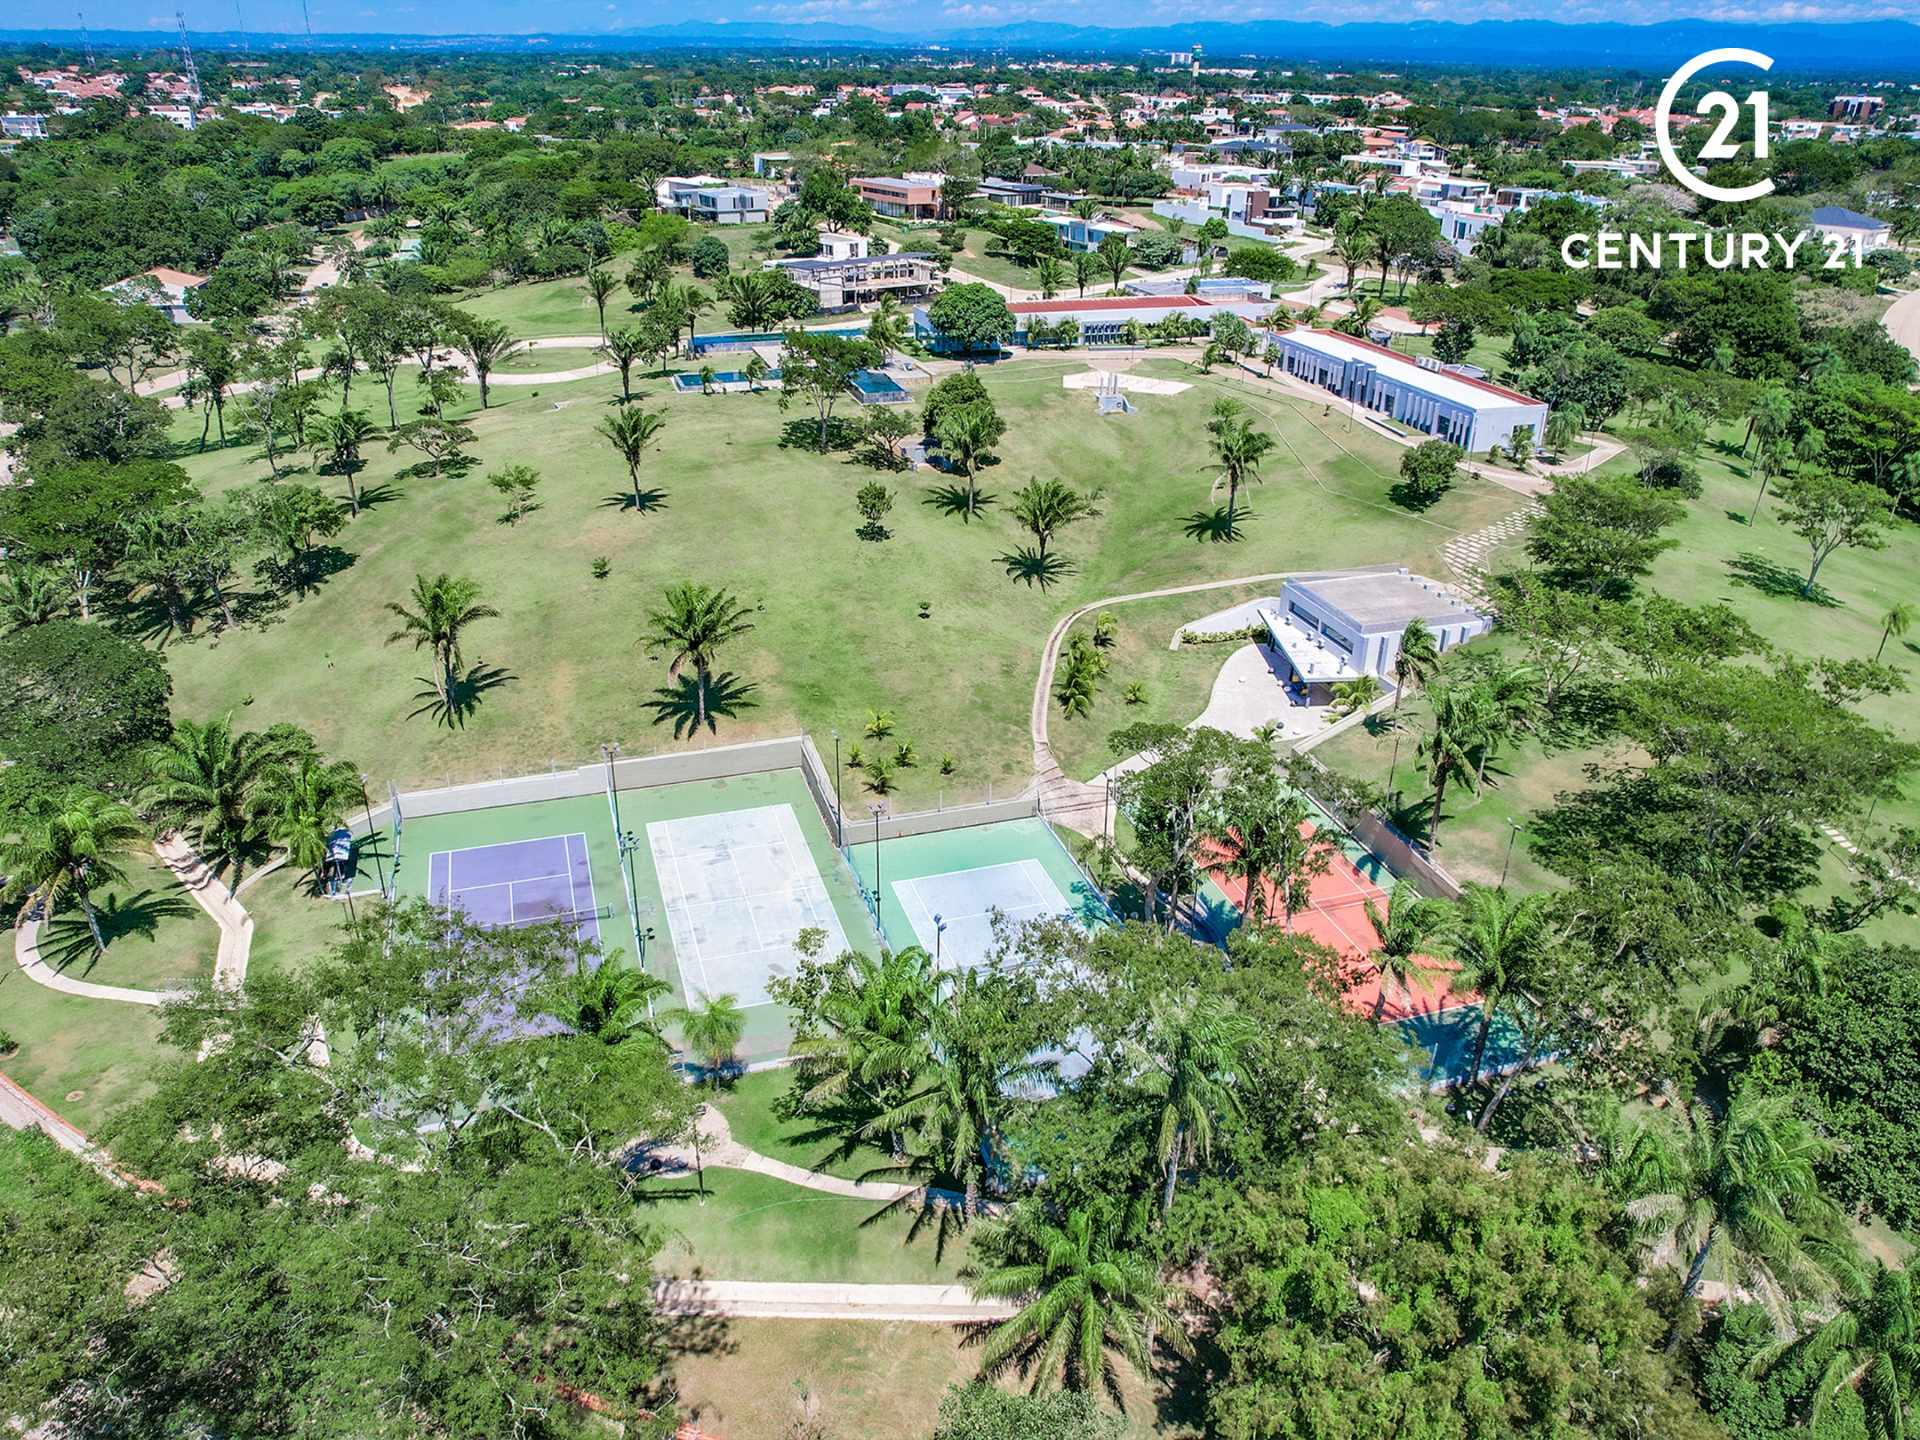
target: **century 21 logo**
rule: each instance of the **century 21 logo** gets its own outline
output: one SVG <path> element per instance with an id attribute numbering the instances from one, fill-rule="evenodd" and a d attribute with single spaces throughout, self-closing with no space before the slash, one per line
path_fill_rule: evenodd
<path id="1" fill-rule="evenodd" d="M 1700 197 L 1730 203 L 1750 201 L 1772 193 L 1775 183 L 1767 178 L 1739 188 L 1712 185 L 1691 172 L 1676 153 L 1671 134 L 1671 110 L 1680 90 L 1698 71 L 1719 64 L 1744 63 L 1768 72 L 1774 63 L 1769 56 L 1746 48 L 1721 48 L 1695 56 L 1668 80 L 1655 107 L 1655 135 L 1658 151 L 1669 173 L 1685 188 Z M 1741 147 L 1729 139 L 1739 124 L 1741 104 L 1725 91 L 1715 90 L 1701 98 L 1694 112 L 1702 116 L 1717 113 L 1720 121 L 1699 154 L 1705 161 L 1737 158 Z M 1763 159 L 1769 155 L 1768 93 L 1761 88 L 1749 93 L 1744 103 L 1752 109 L 1754 131 L 1753 156 Z"/>

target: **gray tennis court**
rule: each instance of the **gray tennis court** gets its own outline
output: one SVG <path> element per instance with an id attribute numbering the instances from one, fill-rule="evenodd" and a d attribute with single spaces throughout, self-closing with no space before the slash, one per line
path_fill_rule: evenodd
<path id="1" fill-rule="evenodd" d="M 731 993 L 743 1007 L 768 1003 L 767 983 L 773 976 L 792 974 L 798 959 L 795 942 L 802 929 L 813 927 L 826 931 L 825 955 L 834 956 L 849 947 L 791 805 L 783 804 L 648 823 L 647 835 L 688 1000 Z"/>
<path id="2" fill-rule="evenodd" d="M 1013 925 L 1046 917 L 1076 918 L 1072 908 L 1038 860 L 1026 859 L 890 882 L 920 945 L 945 963 L 969 969 L 986 961 L 993 948 L 992 917 L 997 912 Z"/>

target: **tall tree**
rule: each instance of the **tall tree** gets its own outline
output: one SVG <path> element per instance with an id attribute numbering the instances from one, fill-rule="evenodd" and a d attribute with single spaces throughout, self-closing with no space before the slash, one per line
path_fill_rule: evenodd
<path id="1" fill-rule="evenodd" d="M 935 424 L 934 435 L 948 461 L 959 466 L 965 479 L 965 516 L 970 520 L 978 509 L 977 469 L 980 463 L 1005 434 L 1005 423 L 989 400 L 959 406 L 943 413 Z"/>
<path id="2" fill-rule="evenodd" d="M 297 748 L 286 733 L 235 731 L 228 715 L 202 723 L 184 719 L 177 722 L 171 736 L 148 751 L 150 779 L 140 796 L 143 808 L 166 828 L 180 830 L 215 871 L 230 870 L 229 894 L 238 885 L 248 860 L 266 834 L 262 789 Z"/>
<path id="3" fill-rule="evenodd" d="M 714 664 L 720 648 L 752 631 L 751 609 L 726 590 L 695 582 L 683 582 L 666 587 L 663 607 L 649 615 L 648 645 L 672 652 L 668 675 L 677 676 L 684 666 L 691 665 L 695 673 L 697 724 L 707 725 L 707 704 Z"/>
<path id="4" fill-rule="evenodd" d="M 656 441 L 666 424 L 665 416 L 634 407 L 621 409 L 602 417 L 595 429 L 621 457 L 628 470 L 633 492 L 635 514 L 644 513 L 646 502 L 640 483 L 641 465 L 647 450 Z"/>
<path id="5" fill-rule="evenodd" d="M 259 790 L 259 805 L 267 839 L 282 848 L 287 859 L 312 875 L 317 886 L 330 853 L 331 838 L 343 825 L 352 808 L 366 804 L 365 788 L 358 772 L 347 760 L 327 761 L 309 746 L 269 771 L 263 778 Z"/>
<path id="6" fill-rule="evenodd" d="M 1492 1027 L 1509 995 L 1526 984 L 1537 967 L 1546 963 L 1550 940 L 1548 896 L 1541 894 L 1514 897 L 1502 889 L 1469 882 L 1455 905 L 1455 910 L 1440 932 L 1445 953 L 1459 965 L 1459 984 L 1479 995 L 1479 1017 L 1469 1072 L 1477 1081 L 1483 1065 Z"/>
<path id="7" fill-rule="evenodd" d="M 1217 1122 L 1238 1121 L 1242 1108 L 1233 1088 L 1256 1038 L 1251 1022 L 1215 997 L 1201 996 L 1158 1000 L 1149 1018 L 1145 1039 L 1134 1046 L 1132 1056 L 1154 1116 L 1153 1150 L 1162 1172 L 1161 1214 L 1171 1212 L 1180 1170 L 1211 1158 Z"/>
<path id="8" fill-rule="evenodd" d="M 481 586 L 476 581 L 443 573 L 432 578 L 417 573 L 411 597 L 413 608 L 391 601 L 385 608 L 399 620 L 399 627 L 386 639 L 389 644 L 406 639 L 416 649 L 427 649 L 433 660 L 432 683 L 442 702 L 451 703 L 462 655 L 461 642 L 467 628 L 481 620 L 499 617 L 500 611 L 480 602 Z"/>
<path id="9" fill-rule="evenodd" d="M 1241 488 L 1260 479 L 1260 466 L 1276 444 L 1274 436 L 1255 428 L 1239 403 L 1230 397 L 1214 401 L 1207 427 L 1220 479 L 1227 483 L 1229 491 L 1227 510 L 1229 535 L 1234 533 L 1238 516 L 1237 498 Z"/>
<path id="10" fill-rule="evenodd" d="M 122 860 L 146 835 L 132 809 L 95 791 L 77 788 L 64 794 L 41 812 L 28 816 L 20 835 L 0 844 L 0 865 L 7 872 L 7 898 L 37 904 L 48 919 L 68 897 L 82 910 L 98 953 L 105 953 L 105 941 L 91 895 L 100 886 L 124 883 L 126 875 Z"/>
<path id="11" fill-rule="evenodd" d="M 338 414 L 314 416 L 308 423 L 307 438 L 310 445 L 325 455 L 324 468 L 344 477 L 348 488 L 350 514 L 358 515 L 359 497 L 356 476 L 362 466 L 361 449 L 375 434 L 375 427 L 363 411 L 343 408 Z"/>
<path id="12" fill-rule="evenodd" d="M 1373 1017 L 1378 1020 L 1384 1010 L 1389 982 L 1400 987 L 1409 997 L 1433 983 L 1419 958 L 1444 930 L 1449 919 L 1446 902 L 1423 896 L 1408 880 L 1396 878 L 1384 913 L 1370 899 L 1363 901 L 1363 911 L 1378 940 L 1370 956 L 1379 989 Z"/>
<path id="13" fill-rule="evenodd" d="M 483 410 L 489 406 L 489 379 L 494 368 L 517 349 L 521 343 L 502 322 L 469 320 L 455 330 L 455 344 L 459 352 L 466 360 L 478 384 Z"/>

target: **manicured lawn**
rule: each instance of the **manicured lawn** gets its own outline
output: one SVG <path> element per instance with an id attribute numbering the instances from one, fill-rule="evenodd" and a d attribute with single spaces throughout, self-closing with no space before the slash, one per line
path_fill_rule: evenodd
<path id="1" fill-rule="evenodd" d="M 978 1373 L 978 1351 L 968 1328 L 930 1324 L 756 1319 L 750 1320 L 669 1322 L 665 1338 L 670 1348 L 674 1381 L 683 1412 L 705 1430 L 736 1440 L 776 1440 L 791 1435 L 802 1395 L 811 1395 L 834 1440 L 906 1440 L 931 1434 L 941 1398 L 950 1384 L 970 1382 Z M 1123 1365 L 1119 1380 L 1130 1435 L 1140 1439 L 1195 1435 L 1199 1430 L 1162 1419 L 1170 1397 L 1155 1394 Z M 1019 1389 L 1017 1378 L 1001 1382 Z"/>
<path id="2" fill-rule="evenodd" d="M 644 1188 L 643 1212 L 671 1236 L 655 1267 L 670 1274 L 734 1280 L 938 1284 L 955 1282 L 965 1245 L 951 1239 L 941 1254 L 937 1222 L 930 1221 L 917 1239 L 907 1239 L 914 1214 L 905 1210 L 883 1214 L 878 1203 L 822 1193 L 751 1172 L 710 1168 L 705 1171 L 706 1201 L 702 1205 L 693 1176 L 653 1182 Z"/>
<path id="3" fill-rule="evenodd" d="M 1068 716 L 1056 700 L 1051 703 L 1048 734 L 1056 758 L 1069 774 L 1086 779 L 1115 763 L 1107 738 L 1120 727 L 1146 721 L 1187 725 L 1207 707 L 1219 669 L 1243 642 L 1183 646 L 1174 651 L 1168 644 L 1187 622 L 1278 590 L 1278 581 L 1115 605 L 1109 611 L 1115 623 L 1114 643 L 1106 652 L 1110 669 L 1098 686 L 1090 715 Z M 1091 635 L 1101 611 L 1078 620 L 1062 645 L 1070 643 L 1075 632 Z M 1137 681 L 1145 685 L 1145 699 L 1139 704 L 1126 703 L 1126 686 Z"/>
<path id="4" fill-rule="evenodd" d="M 0 1070 L 70 1121 L 88 1132 L 95 1131 L 110 1112 L 151 1092 L 151 1068 L 162 1053 L 158 1007 L 85 999 L 54 992 L 30 980 L 12 964 L 13 933 L 10 929 L 0 934 L 7 961 L 0 973 L 0 1025 L 20 1046 L 14 1054 L 0 1061 Z"/>
<path id="5" fill-rule="evenodd" d="M 163 990 L 193 979 L 211 977 L 218 941 L 218 928 L 157 858 L 142 850 L 122 862 L 128 878 L 122 884 L 97 888 L 92 898 L 107 948 L 98 952 L 78 904 L 63 904 L 40 932 L 40 957 L 69 978 L 101 984 Z"/>
<path id="6" fill-rule="evenodd" d="M 249 978 L 299 971 L 344 938 L 343 928 L 350 914 L 346 903 L 314 896 L 309 891 L 309 877 L 284 866 L 245 889 L 240 898 L 256 922 L 248 969 Z"/>
<path id="7" fill-rule="evenodd" d="M 830 726 L 854 735 L 870 709 L 891 709 L 922 756 L 955 755 L 957 774 L 942 778 L 931 763 L 901 773 L 896 808 L 1020 788 L 1028 778 L 1027 708 L 1044 636 L 1062 611 L 1106 595 L 1250 573 L 1393 561 L 1438 574 L 1443 541 L 1512 510 L 1515 496 L 1481 481 L 1465 481 L 1432 510 L 1415 516 L 1387 500 L 1399 451 L 1322 408 L 1154 358 L 1142 372 L 1197 381 L 1181 396 L 1143 396 L 1136 415 L 1096 422 L 1091 396 L 1059 385 L 1079 361 L 1034 358 L 983 371 L 1010 430 L 980 481 L 991 502 L 970 524 L 933 503 L 946 478 L 931 470 L 886 478 L 897 497 L 885 543 L 858 540 L 852 493 L 875 473 L 843 454 L 784 447 L 775 395 L 671 396 L 660 377 L 643 380 L 644 402 L 668 421 L 643 477 L 663 494 L 646 515 L 621 508 L 625 470 L 593 428 L 618 387 L 611 376 L 549 387 L 498 387 L 492 410 L 463 414 L 479 435 L 470 473 L 437 480 L 405 474 L 419 457 L 371 446 L 361 484 L 379 499 L 337 538 L 337 570 L 304 600 L 268 603 L 270 622 L 168 648 L 179 714 L 211 715 L 250 701 L 248 724 L 290 720 L 310 726 L 328 750 L 408 787 L 575 764 L 614 738 L 631 754 L 808 730 L 824 745 Z M 724 653 L 720 665 L 755 687 L 712 736 L 680 741 L 643 706 L 666 681 L 665 662 L 639 643 L 664 585 L 685 579 L 728 586 L 754 607 L 752 632 Z M 383 642 L 416 575 L 444 570 L 478 579 L 501 617 L 476 623 L 465 638 L 468 663 L 502 666 L 510 678 L 486 692 L 461 729 L 416 716 L 420 658 Z M 1238 392 L 1281 439 L 1237 544 L 1193 540 L 1182 526 L 1210 501 L 1204 425 L 1212 399 Z M 1072 570 L 1048 590 L 1009 579 L 999 558 L 1026 542 L 1005 511 L 1006 493 L 1037 474 L 1104 491 L 1103 514 L 1055 541 Z M 485 471 L 517 460 L 544 471 L 539 508 L 515 527 L 503 526 Z M 181 461 L 210 492 L 266 474 L 255 449 L 238 446 Z M 361 385 L 354 401 L 384 412 L 378 388 Z M 607 580 L 590 574 L 595 556 L 611 562 Z M 337 478 L 299 476 L 338 494 Z"/>
<path id="8" fill-rule="evenodd" d="M 884 1151 L 863 1145 L 846 1158 L 838 1155 L 838 1136 L 820 1133 L 819 1121 L 785 1119 L 776 1113 L 775 1104 L 789 1093 L 796 1077 L 789 1067 L 744 1074 L 731 1086 L 717 1092 L 713 1101 L 724 1114 L 734 1139 L 754 1151 L 799 1167 L 851 1179 L 867 1178 L 870 1172 L 890 1162 Z"/>
<path id="9" fill-rule="evenodd" d="M 514 353 L 496 367 L 497 372 L 529 374 L 567 371 L 605 362 L 605 356 L 590 348 L 562 347 L 551 348 L 524 349 Z"/>

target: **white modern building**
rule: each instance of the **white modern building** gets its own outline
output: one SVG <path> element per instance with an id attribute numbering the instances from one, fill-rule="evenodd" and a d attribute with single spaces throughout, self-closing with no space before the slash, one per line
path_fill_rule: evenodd
<path id="1" fill-rule="evenodd" d="M 1442 653 L 1490 630 L 1492 621 L 1454 588 L 1401 567 L 1376 567 L 1290 577 L 1276 600 L 1259 608 L 1259 617 L 1292 670 L 1291 682 L 1309 687 L 1342 683 L 1370 675 L 1389 679 L 1406 630 L 1416 618 L 1426 624 Z"/>
<path id="2" fill-rule="evenodd" d="M 1536 446 L 1543 438 L 1549 407 L 1544 401 L 1458 372 L 1425 358 L 1416 359 L 1363 339 L 1323 330 L 1298 328 L 1270 337 L 1278 347 L 1287 373 L 1411 428 L 1475 452 L 1508 445 L 1516 432 L 1526 431 Z"/>

